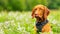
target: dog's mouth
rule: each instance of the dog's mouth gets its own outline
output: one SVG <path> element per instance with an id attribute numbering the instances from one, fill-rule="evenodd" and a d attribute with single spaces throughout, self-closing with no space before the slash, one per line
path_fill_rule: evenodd
<path id="1" fill-rule="evenodd" d="M 42 18 L 38 16 L 36 16 L 34 17 L 40 21 L 42 20 Z"/>
<path id="2" fill-rule="evenodd" d="M 41 18 L 39 16 L 35 16 L 35 18 Z"/>

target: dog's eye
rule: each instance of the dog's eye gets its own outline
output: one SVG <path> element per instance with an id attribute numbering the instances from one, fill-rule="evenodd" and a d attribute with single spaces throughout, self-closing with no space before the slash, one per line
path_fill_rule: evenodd
<path id="1" fill-rule="evenodd" d="M 37 10 L 36 8 L 35 10 Z"/>

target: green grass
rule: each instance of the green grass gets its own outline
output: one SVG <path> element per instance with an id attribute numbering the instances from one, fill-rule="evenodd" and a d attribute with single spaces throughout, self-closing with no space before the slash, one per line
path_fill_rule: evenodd
<path id="1" fill-rule="evenodd" d="M 35 19 L 32 19 L 31 14 L 31 12 L 23 12 L 25 11 L 21 12 L 16 12 L 18 11 L 14 12 L 10 11 L 12 12 L 0 12 L 0 34 L 34 34 L 33 30 L 34 32 Z M 49 16 L 48 17 L 49 22 L 50 21 L 52 28 L 53 34 L 60 34 L 60 14 L 59 10 L 54 10 L 56 11 L 52 10 L 51 11 Z"/>

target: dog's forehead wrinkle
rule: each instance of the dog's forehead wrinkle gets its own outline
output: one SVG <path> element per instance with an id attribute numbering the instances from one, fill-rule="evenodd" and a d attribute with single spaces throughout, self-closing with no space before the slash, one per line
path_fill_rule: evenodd
<path id="1" fill-rule="evenodd" d="M 43 11 L 44 7 L 35 7 L 35 9 L 42 9 Z"/>

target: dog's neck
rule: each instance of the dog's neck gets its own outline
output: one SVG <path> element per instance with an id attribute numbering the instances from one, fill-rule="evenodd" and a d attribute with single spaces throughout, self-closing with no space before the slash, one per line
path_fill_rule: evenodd
<path id="1" fill-rule="evenodd" d="M 39 23 L 44 22 L 48 19 L 42 21 L 42 20 L 37 19 L 36 22 L 41 22 Z"/>
<path id="2" fill-rule="evenodd" d="M 38 21 L 38 23 L 42 23 L 45 22 L 43 23 L 48 22 L 48 20 L 44 20 L 44 21 Z"/>

